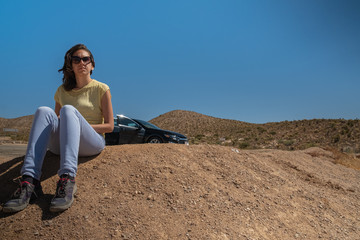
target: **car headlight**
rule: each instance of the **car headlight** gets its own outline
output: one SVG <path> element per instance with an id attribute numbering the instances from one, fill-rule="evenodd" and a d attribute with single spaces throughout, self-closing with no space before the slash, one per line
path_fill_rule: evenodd
<path id="1" fill-rule="evenodd" d="M 177 140 L 177 135 L 164 134 L 165 137 L 175 140 Z"/>

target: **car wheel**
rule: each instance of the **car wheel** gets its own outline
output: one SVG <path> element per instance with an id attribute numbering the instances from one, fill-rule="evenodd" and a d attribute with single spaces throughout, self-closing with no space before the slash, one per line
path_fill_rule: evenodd
<path id="1" fill-rule="evenodd" d="M 148 143 L 162 143 L 163 141 L 158 137 L 150 137 L 147 142 Z"/>

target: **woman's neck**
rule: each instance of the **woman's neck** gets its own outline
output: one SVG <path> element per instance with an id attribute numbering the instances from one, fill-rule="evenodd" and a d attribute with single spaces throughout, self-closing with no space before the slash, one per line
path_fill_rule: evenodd
<path id="1" fill-rule="evenodd" d="M 90 76 L 86 76 L 82 77 L 77 77 L 76 80 L 76 88 L 74 89 L 80 89 L 87 85 L 87 84 L 91 82 L 92 78 L 91 80 Z"/>

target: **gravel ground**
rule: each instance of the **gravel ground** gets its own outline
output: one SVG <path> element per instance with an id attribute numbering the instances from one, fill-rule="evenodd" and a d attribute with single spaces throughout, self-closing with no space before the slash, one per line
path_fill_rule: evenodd
<path id="1" fill-rule="evenodd" d="M 107 147 L 99 156 L 79 159 L 79 168 L 76 180 L 78 187 L 77 197 L 72 207 L 63 213 L 55 214 L 48 211 L 49 203 L 54 194 L 57 178 L 58 156 L 47 154 L 43 169 L 42 183 L 45 196 L 19 213 L 9 214 L 0 213 L 0 239 L 225 239 L 360 239 L 360 172 L 337 164 L 332 153 L 319 148 L 313 148 L 302 151 L 256 150 L 240 150 L 229 147 L 206 145 L 185 145 L 165 144 L 154 145 L 144 144 Z M 0 203 L 4 203 L 16 188 L 13 179 L 17 178 L 23 157 L 15 157 L 3 162 L 0 166 L 0 193 Z"/>

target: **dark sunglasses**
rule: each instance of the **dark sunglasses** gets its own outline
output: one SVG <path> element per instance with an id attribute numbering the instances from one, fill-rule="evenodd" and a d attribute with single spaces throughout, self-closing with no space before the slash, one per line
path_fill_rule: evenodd
<path id="1" fill-rule="evenodd" d="M 77 56 L 72 56 L 72 62 L 76 64 L 79 64 L 81 61 L 82 60 L 84 64 L 88 64 L 91 60 L 91 58 L 89 56 L 83 57 L 82 58 Z"/>

